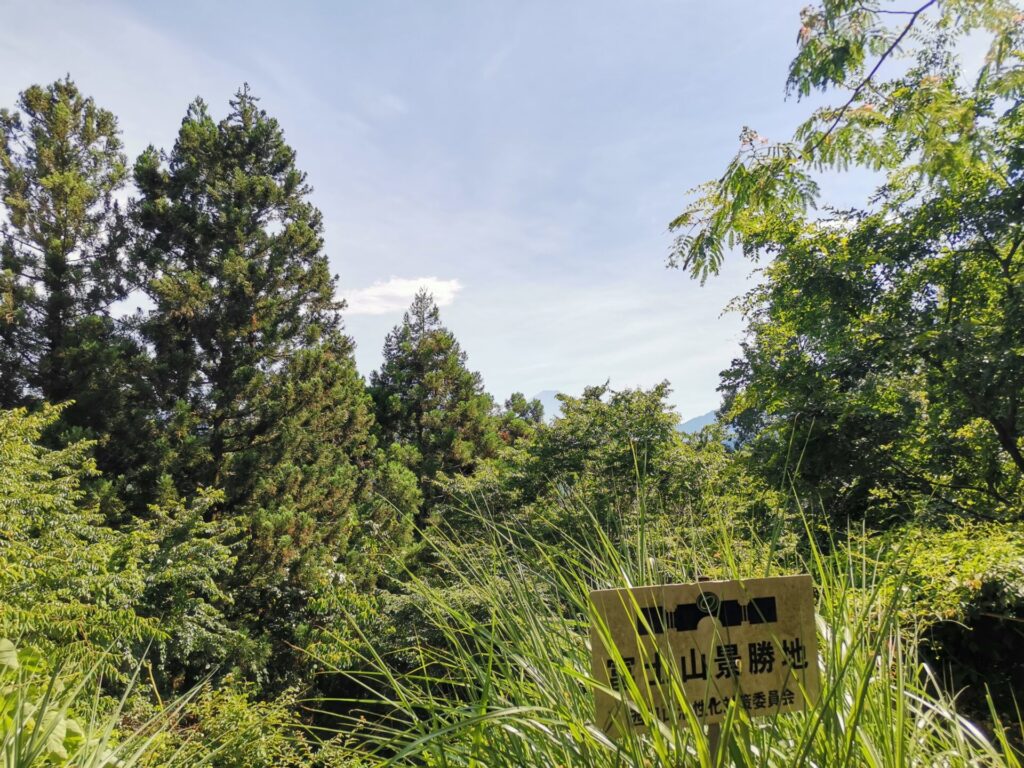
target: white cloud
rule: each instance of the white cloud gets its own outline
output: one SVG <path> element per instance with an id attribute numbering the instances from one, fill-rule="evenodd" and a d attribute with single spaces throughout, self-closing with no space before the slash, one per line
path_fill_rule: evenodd
<path id="1" fill-rule="evenodd" d="M 409 278 L 393 277 L 386 281 L 377 282 L 368 287 L 343 293 L 348 304 L 347 315 L 382 315 L 402 311 L 408 308 L 417 292 L 422 289 L 430 291 L 439 307 L 451 305 L 462 286 L 457 279 L 442 279 L 432 276 L 427 277 Z"/>

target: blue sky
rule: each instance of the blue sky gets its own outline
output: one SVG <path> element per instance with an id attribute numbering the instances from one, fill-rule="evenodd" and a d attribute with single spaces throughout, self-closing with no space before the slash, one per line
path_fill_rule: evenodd
<path id="1" fill-rule="evenodd" d="M 615 389 L 671 380 L 679 414 L 688 418 L 717 406 L 717 375 L 737 352 L 742 319 L 723 308 L 750 285 L 753 265 L 734 257 L 721 275 L 703 287 L 664 265 L 671 238 L 665 225 L 682 208 L 688 188 L 719 173 L 735 151 L 739 129 L 748 124 L 771 138 L 786 138 L 808 106 L 783 99 L 786 67 L 794 52 L 799 8 L 809 0 L 457 1 L 294 2 L 70 2 L 7 0 L 0 36 L 0 104 L 11 107 L 22 88 L 70 73 L 81 88 L 117 114 L 132 157 L 149 143 L 169 148 L 189 100 L 201 95 L 220 116 L 236 88 L 246 80 L 283 126 L 325 216 L 327 251 L 351 307 L 345 318 L 364 375 L 378 365 L 383 340 L 420 283 L 435 288 L 443 314 L 493 395 L 554 389 L 573 393 L 609 378 Z"/>

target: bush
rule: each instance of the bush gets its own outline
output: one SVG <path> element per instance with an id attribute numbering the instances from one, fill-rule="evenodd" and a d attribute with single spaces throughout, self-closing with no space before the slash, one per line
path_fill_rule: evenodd
<path id="1" fill-rule="evenodd" d="M 312 756 L 309 734 L 295 719 L 296 695 L 290 691 L 271 701 L 260 701 L 255 698 L 253 686 L 242 684 L 227 677 L 215 688 L 206 688 L 184 706 L 174 729 L 166 731 L 159 746 L 149 750 L 140 764 L 144 766 L 208 766 L 212 768 L 301 768 L 312 764 Z"/>
<path id="2" fill-rule="evenodd" d="M 46 654 L 45 659 L 74 658 L 89 666 L 99 652 L 107 651 L 104 675 L 109 676 L 132 664 L 132 652 L 138 642 L 162 634 L 156 623 L 137 612 L 146 581 L 134 552 L 137 539 L 104 526 L 96 504 L 90 500 L 82 486 L 85 479 L 96 475 L 95 463 L 89 455 L 92 444 L 80 441 L 60 450 L 50 450 L 39 445 L 43 431 L 55 423 L 62 409 L 48 406 L 33 414 L 21 409 L 0 412 L 0 542 L 0 636 L 27 637 Z"/>
<path id="3" fill-rule="evenodd" d="M 903 601 L 902 619 L 906 625 L 915 627 L 922 640 L 922 653 L 941 671 L 940 678 L 949 692 L 960 692 L 961 707 L 980 718 L 988 718 L 987 696 L 990 692 L 999 710 L 1009 714 L 1015 712 L 1014 692 L 1024 690 L 1024 530 L 1023 524 L 969 523 L 955 520 L 947 530 L 903 528 L 886 535 L 882 541 L 903 540 L 911 543 L 903 551 L 901 584 L 908 592 Z"/>

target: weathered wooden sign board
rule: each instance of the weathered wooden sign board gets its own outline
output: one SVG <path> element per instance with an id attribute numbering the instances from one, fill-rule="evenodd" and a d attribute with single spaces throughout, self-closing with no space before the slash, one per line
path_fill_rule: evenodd
<path id="1" fill-rule="evenodd" d="M 685 718 L 672 687 L 681 690 L 694 713 L 706 724 L 723 720 L 730 702 L 735 702 L 754 717 L 801 710 L 817 701 L 820 683 L 812 581 L 808 574 L 738 581 L 715 581 L 590 592 L 592 667 L 593 677 L 617 694 L 596 691 L 596 724 L 613 737 L 625 728 L 647 728 L 640 714 L 627 703 L 641 697 L 661 721 L 671 723 Z"/>

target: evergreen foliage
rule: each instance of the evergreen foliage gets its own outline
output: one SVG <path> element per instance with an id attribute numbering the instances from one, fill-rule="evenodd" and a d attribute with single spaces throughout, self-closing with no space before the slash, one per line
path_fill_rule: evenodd
<path id="1" fill-rule="evenodd" d="M 514 444 L 529 437 L 544 423 L 544 407 L 539 399 L 528 400 L 521 392 L 515 392 L 506 400 L 499 419 L 499 436 L 505 444 Z"/>
<path id="2" fill-rule="evenodd" d="M 217 488 L 224 495 L 211 514 L 238 530 L 232 549 L 236 564 L 227 584 L 231 622 L 257 643 L 257 657 L 244 660 L 249 672 L 287 677 L 287 665 L 282 663 L 312 592 L 333 581 L 341 569 L 361 502 L 370 491 L 361 470 L 373 464 L 372 408 L 352 359 L 352 342 L 344 333 L 323 243 L 321 213 L 307 200 L 311 191 L 277 122 L 263 111 L 246 87 L 231 100 L 229 115 L 217 123 L 201 100 L 190 106 L 172 151 L 165 156 L 151 147 L 137 161 L 134 175 L 141 194 L 132 212 L 138 231 L 138 256 L 152 273 L 146 289 L 155 307 L 140 325 L 153 351 L 154 386 L 163 420 L 162 461 L 176 491 L 186 498 L 205 488 Z"/>
<path id="3" fill-rule="evenodd" d="M 21 93 L 17 111 L 0 111 L 0 187 L 7 218 L 0 233 L 6 298 L 1 352 L 5 373 L 1 404 L 11 407 L 40 399 L 61 403 L 80 391 L 80 355 L 104 342 L 110 304 L 126 294 L 126 276 L 119 249 L 117 192 L 122 189 L 128 172 L 115 117 L 81 94 L 69 78 L 46 87 L 34 86 Z"/>
<path id="4" fill-rule="evenodd" d="M 480 375 L 465 368 L 466 355 L 452 333 L 441 324 L 438 307 L 429 293 L 420 291 L 401 322 L 386 337 L 382 367 L 371 376 L 370 388 L 376 407 L 377 419 L 383 439 L 408 449 L 407 464 L 418 475 L 425 513 L 442 498 L 436 481 L 440 475 L 468 475 L 480 460 L 493 455 L 499 443 L 492 414 L 493 400 L 484 391 Z"/>
<path id="5" fill-rule="evenodd" d="M 124 192 L 128 171 L 115 116 L 81 93 L 69 77 L 45 87 L 33 85 L 20 95 L 17 110 L 0 110 L 0 195 L 4 213 L 0 233 L 0 407 L 30 406 L 42 402 L 69 403 L 49 430 L 61 445 L 84 438 L 96 440 L 97 462 L 111 480 L 134 476 L 140 469 L 140 454 L 150 431 L 138 376 L 141 350 L 111 318 L 111 305 L 126 297 L 139 278 L 138 271 L 124 254 L 127 227 L 116 197 Z M 140 489 L 121 486 L 122 494 L 135 504 Z"/>

